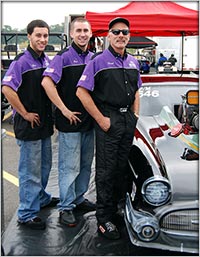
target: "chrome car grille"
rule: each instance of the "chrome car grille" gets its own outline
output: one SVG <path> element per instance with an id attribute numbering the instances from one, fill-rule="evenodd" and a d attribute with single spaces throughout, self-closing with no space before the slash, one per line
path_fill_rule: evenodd
<path id="1" fill-rule="evenodd" d="M 185 231 L 198 232 L 199 230 L 199 213 L 197 209 L 192 209 L 190 210 L 181 210 L 168 213 L 166 216 L 165 215 L 161 221 L 160 226 L 160 227 L 166 231 L 167 230 Z"/>

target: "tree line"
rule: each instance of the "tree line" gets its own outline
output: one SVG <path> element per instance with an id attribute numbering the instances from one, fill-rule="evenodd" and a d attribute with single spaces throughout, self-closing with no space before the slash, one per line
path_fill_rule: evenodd
<path id="1" fill-rule="evenodd" d="M 16 28 L 13 28 L 9 25 L 4 25 L 2 29 L 2 32 L 7 33 L 7 32 L 10 33 L 27 33 L 26 28 L 20 30 Z M 64 23 L 62 23 L 60 24 L 51 25 L 50 27 L 50 33 L 63 33 L 64 31 Z M 49 44 L 59 44 L 60 41 L 59 40 L 57 37 L 50 37 L 49 40 Z M 22 43 L 27 41 L 27 36 L 20 36 L 18 39 L 18 44 Z M 9 40 L 9 44 L 15 44 L 16 40 L 15 37 L 14 37 Z M 1 43 L 5 44 L 5 40 L 4 37 L 1 37 Z"/>

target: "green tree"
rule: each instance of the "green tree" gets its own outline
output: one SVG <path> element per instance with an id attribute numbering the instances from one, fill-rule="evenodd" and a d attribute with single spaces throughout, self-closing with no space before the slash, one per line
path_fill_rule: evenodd
<path id="1" fill-rule="evenodd" d="M 9 25 L 4 25 L 2 29 L 2 32 L 11 32 L 15 31 L 15 32 L 19 30 L 15 28 L 16 29 L 11 29 L 13 28 Z"/>
<path id="2" fill-rule="evenodd" d="M 27 33 L 26 28 L 20 30 L 16 28 L 13 29 L 10 25 L 4 25 L 2 29 L 1 40 L 1 46 L 2 50 L 5 46 L 6 45 L 19 45 L 24 48 L 25 47 L 28 45 Z M 64 31 L 64 23 L 60 24 L 50 25 L 50 30 L 49 45 L 61 45 L 61 41 L 62 42 L 64 47 L 67 44 L 63 41 L 62 36 L 60 36 Z M 50 35 L 53 33 L 58 33 L 58 35 Z M 22 33 L 25 35 L 20 35 L 20 33 Z M 4 34 L 7 33 L 9 34 Z"/>

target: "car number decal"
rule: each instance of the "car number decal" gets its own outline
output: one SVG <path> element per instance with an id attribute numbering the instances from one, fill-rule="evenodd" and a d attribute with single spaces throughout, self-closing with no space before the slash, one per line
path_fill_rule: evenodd
<path id="1" fill-rule="evenodd" d="M 159 97 L 159 90 L 152 89 L 151 87 L 141 87 L 139 90 L 140 97 Z"/>

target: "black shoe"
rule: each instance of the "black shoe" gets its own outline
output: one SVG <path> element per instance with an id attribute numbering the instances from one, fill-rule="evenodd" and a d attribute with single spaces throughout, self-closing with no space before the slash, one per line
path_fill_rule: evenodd
<path id="1" fill-rule="evenodd" d="M 114 239 L 112 240 L 118 239 L 120 238 L 120 234 L 116 227 L 112 222 L 109 221 L 105 223 L 98 224 L 98 231 L 105 237 L 109 239 Z"/>
<path id="2" fill-rule="evenodd" d="M 72 227 L 76 226 L 77 223 L 74 215 L 72 210 L 65 210 L 59 213 L 59 222 L 66 225 L 70 227 Z"/>
<path id="3" fill-rule="evenodd" d="M 41 209 L 50 207 L 54 207 L 57 206 L 58 202 L 59 204 L 60 199 L 56 197 L 52 197 L 50 202 L 48 202 L 50 203 L 46 205 L 41 207 Z"/>
<path id="4" fill-rule="evenodd" d="M 84 201 L 76 206 L 76 210 L 91 211 L 95 211 L 96 209 L 96 204 L 93 203 L 86 199 Z"/>
<path id="5" fill-rule="evenodd" d="M 18 220 L 18 224 L 22 225 L 35 230 L 42 230 L 46 228 L 46 224 L 45 222 L 40 219 L 42 218 L 36 217 L 35 218 L 30 220 L 26 222 L 22 222 Z"/>

